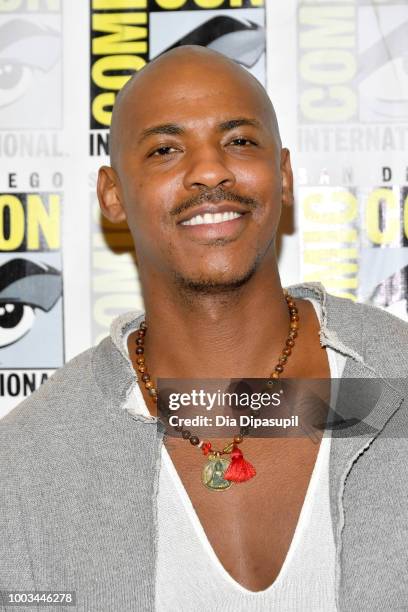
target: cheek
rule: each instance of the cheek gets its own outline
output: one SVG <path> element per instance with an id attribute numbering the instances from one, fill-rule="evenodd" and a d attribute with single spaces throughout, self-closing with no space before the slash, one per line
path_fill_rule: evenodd
<path id="1" fill-rule="evenodd" d="M 131 185 L 133 199 L 141 203 L 143 208 L 153 209 L 157 211 L 165 211 L 169 212 L 174 205 L 177 198 L 177 194 L 180 189 L 182 182 L 179 178 L 165 172 L 157 172 L 153 173 L 148 171 L 134 178 Z"/>
<path id="2" fill-rule="evenodd" d="M 281 190 L 281 181 L 280 170 L 274 160 L 266 159 L 262 162 L 258 162 L 253 164 L 247 163 L 239 168 L 236 173 L 237 185 L 241 185 L 242 191 L 248 193 L 252 191 L 254 198 L 257 193 L 259 199 L 265 202 L 279 194 Z"/>
<path id="3" fill-rule="evenodd" d="M 145 180 L 140 178 L 135 179 L 127 184 L 127 188 L 124 194 L 126 206 L 128 223 L 133 236 L 138 243 L 152 246 L 159 241 L 164 241 L 172 223 L 172 219 L 169 213 L 175 204 L 171 199 L 171 191 L 159 181 L 155 180 L 150 180 L 148 176 Z"/>
<path id="4" fill-rule="evenodd" d="M 264 164 L 259 164 L 256 169 L 256 173 L 252 168 L 242 170 L 242 189 L 240 190 L 243 194 L 253 198 L 258 201 L 259 206 L 253 211 L 253 219 L 256 225 L 260 240 L 267 239 L 275 233 L 280 220 L 282 201 L 282 191 L 280 170 L 273 161 L 267 160 Z"/>

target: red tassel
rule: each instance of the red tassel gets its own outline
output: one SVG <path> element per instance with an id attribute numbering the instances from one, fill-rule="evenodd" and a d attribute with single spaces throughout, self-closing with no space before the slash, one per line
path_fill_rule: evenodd
<path id="1" fill-rule="evenodd" d="M 250 479 L 256 475 L 256 471 L 252 464 L 245 460 L 242 451 L 238 448 L 239 447 L 235 445 L 231 453 L 231 462 L 228 467 L 223 476 L 224 479 L 237 483 L 246 481 Z"/>
<path id="2" fill-rule="evenodd" d="M 204 455 L 208 455 L 210 451 L 212 446 L 210 442 L 204 442 L 202 445 L 201 449 Z"/>

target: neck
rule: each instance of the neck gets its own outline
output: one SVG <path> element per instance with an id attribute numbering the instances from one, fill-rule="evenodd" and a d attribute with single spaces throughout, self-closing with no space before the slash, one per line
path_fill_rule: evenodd
<path id="1" fill-rule="evenodd" d="M 145 353 L 150 372 L 154 377 L 185 378 L 263 377 L 269 375 L 287 337 L 289 322 L 289 315 L 278 272 L 276 268 L 256 273 L 246 284 L 230 293 L 215 295 L 199 295 L 187 298 L 174 286 L 155 282 L 144 288 L 144 297 L 148 330 L 145 341 Z"/>

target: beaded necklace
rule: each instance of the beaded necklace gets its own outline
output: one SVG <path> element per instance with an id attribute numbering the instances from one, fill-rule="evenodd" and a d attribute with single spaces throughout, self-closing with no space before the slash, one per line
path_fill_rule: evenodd
<path id="1" fill-rule="evenodd" d="M 247 481 L 256 475 L 256 471 L 253 465 L 244 459 L 243 454 L 239 447 L 242 443 L 245 435 L 249 434 L 249 427 L 241 427 L 239 435 L 234 436 L 233 440 L 221 450 L 213 449 L 211 442 L 201 440 L 187 429 L 179 425 L 173 428 L 181 434 L 182 438 L 188 440 L 192 446 L 199 448 L 207 459 L 202 472 L 202 482 L 208 489 L 219 491 L 226 490 L 234 483 L 239 483 Z M 289 332 L 283 349 L 277 363 L 268 379 L 278 379 L 282 373 L 295 345 L 295 339 L 298 333 L 299 325 L 299 316 L 296 304 L 292 296 L 284 289 L 284 296 L 288 307 L 290 318 Z M 141 379 L 154 405 L 158 400 L 158 394 L 150 375 L 147 370 L 146 361 L 144 354 L 144 341 L 147 330 L 146 322 L 142 321 L 137 332 L 136 343 L 137 368 L 141 375 Z M 172 411 L 167 411 L 166 417 Z M 224 456 L 230 455 L 229 459 Z"/>

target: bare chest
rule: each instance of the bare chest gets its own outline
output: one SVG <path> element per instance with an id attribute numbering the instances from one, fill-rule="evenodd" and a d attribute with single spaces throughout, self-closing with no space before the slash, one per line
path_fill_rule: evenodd
<path id="1" fill-rule="evenodd" d="M 191 457 L 191 449 L 185 447 L 182 441 L 170 441 L 169 453 L 196 512 L 197 516 L 216 555 L 226 570 L 236 581 L 249 590 L 256 591 L 265 589 L 276 580 L 290 547 L 304 501 L 319 447 L 308 439 L 296 439 L 286 440 L 276 439 L 248 442 L 246 450 L 247 456 L 256 466 L 257 474 L 253 479 L 241 484 L 233 484 L 230 489 L 223 491 L 210 491 L 201 484 L 201 472 L 204 462 L 200 456 Z"/>

